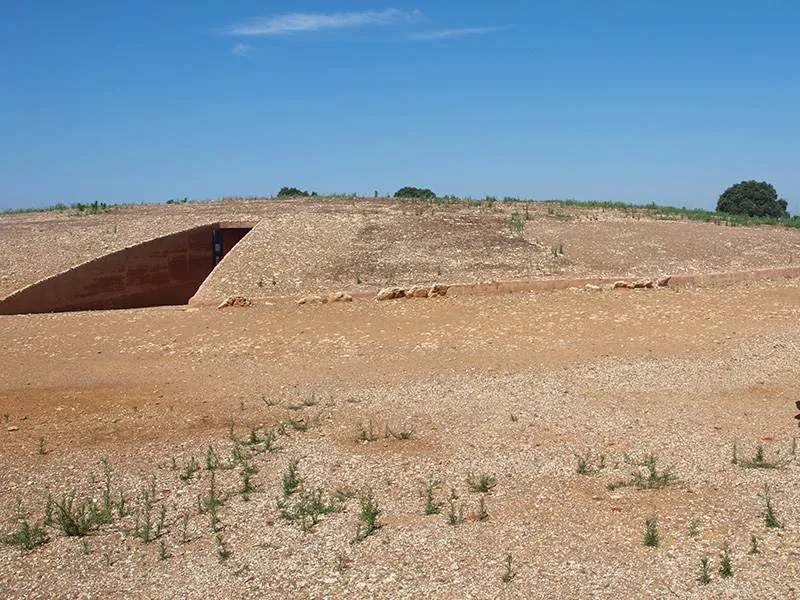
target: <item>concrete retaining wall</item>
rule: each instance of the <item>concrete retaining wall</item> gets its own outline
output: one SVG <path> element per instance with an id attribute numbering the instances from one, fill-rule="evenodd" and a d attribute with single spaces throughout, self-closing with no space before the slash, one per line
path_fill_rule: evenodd
<path id="1" fill-rule="evenodd" d="M 24 288 L 0 301 L 0 314 L 17 314 L 124 308 L 185 304 L 213 269 L 212 236 L 213 225 L 207 225 L 152 240 L 93 260 Z"/>

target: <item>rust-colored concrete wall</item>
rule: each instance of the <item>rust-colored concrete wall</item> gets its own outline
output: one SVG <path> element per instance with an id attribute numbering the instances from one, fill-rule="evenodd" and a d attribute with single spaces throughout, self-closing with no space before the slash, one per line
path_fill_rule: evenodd
<path id="1" fill-rule="evenodd" d="M 212 225 L 207 225 L 146 242 L 96 259 L 22 289 L 0 301 L 0 314 L 16 314 L 126 308 L 185 304 L 214 268 L 212 246 Z"/>

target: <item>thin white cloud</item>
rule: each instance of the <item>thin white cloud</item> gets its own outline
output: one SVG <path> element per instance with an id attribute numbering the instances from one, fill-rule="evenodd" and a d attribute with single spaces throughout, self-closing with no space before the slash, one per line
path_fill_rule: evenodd
<path id="1" fill-rule="evenodd" d="M 492 26 L 488 27 L 473 27 L 450 29 L 446 29 L 417 33 L 411 36 L 413 39 L 426 41 L 446 39 L 469 36 L 481 35 L 501 31 L 509 28 L 505 26 Z"/>
<path id="2" fill-rule="evenodd" d="M 250 57 L 253 49 L 250 45 L 242 43 L 237 43 L 232 50 L 232 53 L 237 56 L 244 57 Z"/>
<path id="3" fill-rule="evenodd" d="M 409 22 L 423 14 L 419 10 L 405 11 L 391 8 L 378 11 L 347 12 L 326 14 L 320 13 L 291 13 L 269 17 L 257 18 L 229 27 L 227 31 L 230 35 L 245 36 L 261 36 L 280 35 L 329 29 L 360 27 L 372 25 L 386 25 L 396 23 Z"/>

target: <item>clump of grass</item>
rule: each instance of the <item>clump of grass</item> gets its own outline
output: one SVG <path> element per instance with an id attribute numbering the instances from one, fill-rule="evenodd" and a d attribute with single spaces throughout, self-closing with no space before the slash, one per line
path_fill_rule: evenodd
<path id="1" fill-rule="evenodd" d="M 357 437 L 357 441 L 366 442 L 373 442 L 378 440 L 378 436 L 374 429 L 372 420 L 370 420 L 365 428 L 363 423 L 359 423 L 359 431 Z"/>
<path id="2" fill-rule="evenodd" d="M 700 525 L 699 519 L 693 519 L 689 525 L 689 533 L 690 537 L 695 538 L 699 537 L 699 523 Z"/>
<path id="3" fill-rule="evenodd" d="M 259 438 L 257 429 L 251 428 L 249 434 L 248 438 L 244 443 L 250 446 L 259 444 L 262 440 Z"/>
<path id="4" fill-rule="evenodd" d="M 513 565 L 513 556 L 511 553 L 507 553 L 503 563 L 504 567 L 503 575 L 502 573 L 501 578 L 502 583 L 509 583 L 516 577 L 517 573 Z"/>
<path id="5" fill-rule="evenodd" d="M 48 540 L 47 536 L 43 527 L 35 522 L 32 526 L 26 518 L 19 520 L 19 529 L 8 535 L 2 538 L 2 542 L 7 545 L 16 547 L 23 552 L 29 552 L 36 548 L 45 544 Z"/>
<path id="6" fill-rule="evenodd" d="M 264 436 L 262 440 L 262 452 L 272 453 L 278 450 L 275 444 L 277 438 L 277 434 L 273 430 L 268 430 L 264 432 Z"/>
<path id="7" fill-rule="evenodd" d="M 287 471 L 282 478 L 283 494 L 285 498 L 290 496 L 297 490 L 299 489 L 301 483 L 301 479 L 298 473 L 299 458 L 292 458 L 290 461 Z"/>
<path id="8" fill-rule="evenodd" d="M 525 223 L 523 219 L 520 215 L 518 211 L 516 211 L 510 215 L 510 226 L 513 232 L 517 233 L 521 233 L 524 229 Z"/>
<path id="9" fill-rule="evenodd" d="M 424 514 L 429 515 L 440 514 L 443 504 L 442 502 L 436 500 L 434 494 L 435 488 L 439 487 L 439 482 L 429 475 L 424 495 L 425 501 Z"/>
<path id="10" fill-rule="evenodd" d="M 46 496 L 44 510 L 44 526 L 53 526 L 54 524 L 53 516 L 54 504 L 52 495 L 49 491 Z"/>
<path id="11" fill-rule="evenodd" d="M 359 494 L 359 500 L 361 511 L 358 518 L 359 522 L 356 532 L 356 541 L 360 541 L 365 539 L 376 532 L 381 528 L 381 524 L 377 520 L 381 512 L 373 491 L 371 488 L 367 488 Z"/>
<path id="12" fill-rule="evenodd" d="M 197 473 L 200 469 L 199 465 L 195 457 L 192 456 L 186 466 L 183 472 L 179 476 L 180 480 L 185 482 L 191 479 L 195 473 Z"/>
<path id="13" fill-rule="evenodd" d="M 479 475 L 481 476 L 471 475 L 467 477 L 467 484 L 470 490 L 471 491 L 477 493 L 489 493 L 497 485 L 497 481 L 494 476 L 486 474 Z"/>
<path id="14" fill-rule="evenodd" d="M 605 467 L 605 456 L 601 454 L 596 461 L 592 458 L 592 454 L 590 450 L 587 450 L 585 454 L 575 454 L 576 458 L 576 473 L 582 475 L 598 475 Z"/>
<path id="15" fill-rule="evenodd" d="M 126 499 L 123 491 L 121 489 L 119 492 L 119 497 L 115 505 L 115 510 L 118 518 L 122 518 L 130 512 L 126 506 Z"/>
<path id="16" fill-rule="evenodd" d="M 201 514 L 208 514 L 210 527 L 212 532 L 216 533 L 219 529 L 218 509 L 223 505 L 224 501 L 223 497 L 217 488 L 216 481 L 215 472 L 211 471 L 209 482 L 209 488 L 206 496 L 202 498 L 198 497 L 198 512 Z"/>
<path id="17" fill-rule="evenodd" d="M 482 496 L 479 501 L 477 510 L 473 513 L 472 518 L 476 521 L 484 521 L 490 517 L 486 508 L 485 498 L 486 497 Z"/>
<path id="18" fill-rule="evenodd" d="M 731 551 L 729 545 L 726 543 L 723 547 L 720 562 L 719 572 L 721 577 L 726 578 L 733 577 L 734 573 Z"/>
<path id="19" fill-rule="evenodd" d="M 645 528 L 644 545 L 648 547 L 657 547 L 659 543 L 658 521 L 656 516 L 645 520 Z"/>
<path id="20" fill-rule="evenodd" d="M 167 549 L 165 541 L 163 539 L 159 541 L 158 548 L 159 560 L 165 560 L 171 557 Z"/>
<path id="21" fill-rule="evenodd" d="M 386 429 L 386 437 L 390 436 L 398 440 L 407 440 L 411 439 L 415 431 L 413 427 L 404 427 L 396 431 L 392 430 L 387 424 Z"/>
<path id="22" fill-rule="evenodd" d="M 323 516 L 339 511 L 339 507 L 334 500 L 326 500 L 323 489 L 301 490 L 299 494 L 295 495 L 293 500 L 285 498 L 276 501 L 281 517 L 288 521 L 299 523 L 301 531 L 306 532 L 312 531 Z"/>
<path id="23" fill-rule="evenodd" d="M 55 515 L 55 523 L 58 529 L 67 537 L 81 537 L 87 535 L 94 525 L 90 508 L 89 509 L 90 502 L 86 499 L 76 503 L 76 501 L 74 489 L 70 494 L 66 494 L 61 497 L 60 501 L 54 501 Z"/>
<path id="24" fill-rule="evenodd" d="M 749 555 L 757 555 L 761 553 L 758 544 L 758 538 L 753 534 L 751 534 L 750 539 L 750 546 Z"/>
<path id="25" fill-rule="evenodd" d="M 153 490 L 144 485 L 140 493 L 140 502 L 135 511 L 134 516 L 134 536 L 138 538 L 144 543 L 148 543 L 157 537 L 154 530 L 157 524 L 153 518 L 153 510 L 155 503 L 155 494 Z"/>
<path id="26" fill-rule="evenodd" d="M 213 471 L 217 469 L 220 465 L 219 458 L 213 446 L 209 445 L 207 450 L 206 457 L 206 471 Z"/>
<path id="27" fill-rule="evenodd" d="M 240 495 L 244 501 L 248 501 L 250 498 L 250 494 L 256 490 L 256 487 L 252 484 L 251 479 L 257 472 L 257 468 L 245 460 L 242 463 L 242 468 L 240 472 L 242 483 L 239 491 Z"/>
<path id="28" fill-rule="evenodd" d="M 702 585 L 706 585 L 711 582 L 709 559 L 705 557 L 701 559 L 701 566 L 702 570 L 699 580 Z"/>
<path id="29" fill-rule="evenodd" d="M 737 445 L 734 441 L 732 455 L 732 463 L 744 468 L 761 469 L 777 469 L 785 466 L 783 462 L 766 460 L 764 445 L 758 445 L 756 449 L 755 454 L 752 460 L 746 460 L 738 457 L 737 449 Z"/>
<path id="30" fill-rule="evenodd" d="M 631 479 L 614 482 L 608 485 L 608 489 L 612 490 L 623 487 L 634 487 L 639 490 L 650 489 L 658 489 L 676 482 L 677 479 L 672 472 L 671 466 L 658 470 L 657 457 L 653 454 L 649 454 L 640 462 L 635 464 L 636 468 L 631 474 Z"/>
<path id="31" fill-rule="evenodd" d="M 215 542 L 216 552 L 218 559 L 220 563 L 224 562 L 231 556 L 231 552 L 227 546 L 218 531 L 215 536 Z"/>
<path id="32" fill-rule="evenodd" d="M 765 505 L 764 516 L 766 526 L 771 529 L 779 529 L 783 527 L 782 523 L 778 518 L 775 512 L 771 491 L 768 484 L 764 484 L 763 490 L 759 495 L 763 500 Z"/>
<path id="33" fill-rule="evenodd" d="M 463 510 L 463 505 L 457 503 L 458 496 L 455 489 L 452 489 L 448 499 L 449 510 L 448 511 L 448 523 L 453 526 L 456 526 L 462 523 L 464 519 Z"/>
<path id="34" fill-rule="evenodd" d="M 304 418 L 298 419 L 289 418 L 287 421 L 288 425 L 295 431 L 302 432 L 306 432 L 309 427 L 309 420 L 303 419 Z"/>

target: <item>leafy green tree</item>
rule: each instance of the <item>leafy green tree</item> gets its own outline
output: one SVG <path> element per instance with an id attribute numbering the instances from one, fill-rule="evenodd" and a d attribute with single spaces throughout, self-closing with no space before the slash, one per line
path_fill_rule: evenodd
<path id="1" fill-rule="evenodd" d="M 779 199 L 775 188 L 767 182 L 758 182 L 753 180 L 739 182 L 725 190 L 719 198 L 717 205 L 717 211 L 733 214 L 745 214 L 751 216 L 783 218 L 788 217 L 786 200 Z"/>
<path id="2" fill-rule="evenodd" d="M 314 192 L 310 193 L 308 191 L 304 191 L 294 187 L 282 187 L 279 191 L 277 195 L 278 198 L 305 197 L 314 196 L 318 195 Z"/>
<path id="3" fill-rule="evenodd" d="M 394 195 L 395 198 L 411 198 L 432 199 L 436 198 L 436 194 L 428 188 L 420 188 L 407 186 L 400 189 Z"/>

